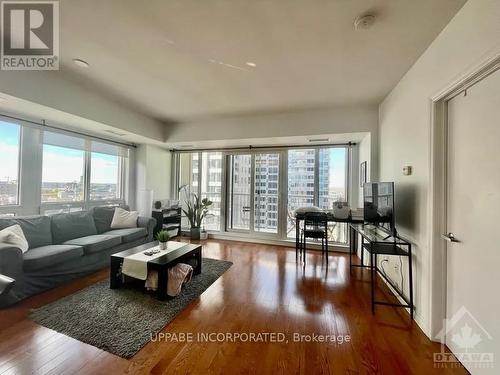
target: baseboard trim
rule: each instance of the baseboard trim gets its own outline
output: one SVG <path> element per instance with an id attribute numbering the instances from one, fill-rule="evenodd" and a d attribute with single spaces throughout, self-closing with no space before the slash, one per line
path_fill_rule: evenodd
<path id="1" fill-rule="evenodd" d="M 250 237 L 242 236 L 238 234 L 234 234 L 209 233 L 209 238 L 214 239 L 226 240 L 242 242 L 280 246 L 295 248 L 295 240 L 285 240 L 267 239 Z M 349 251 L 348 246 L 333 245 L 329 246 L 329 251 L 336 252 L 348 253 Z M 312 244 L 308 244 L 306 249 L 316 250 L 321 251 L 321 246 Z"/>

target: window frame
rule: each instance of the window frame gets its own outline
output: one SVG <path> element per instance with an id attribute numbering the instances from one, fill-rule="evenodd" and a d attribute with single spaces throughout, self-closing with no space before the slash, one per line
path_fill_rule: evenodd
<path id="1" fill-rule="evenodd" d="M 118 161 L 118 175 L 117 186 L 118 198 L 110 199 L 91 199 L 91 188 L 92 180 L 91 182 L 92 159 L 92 155 L 93 151 L 88 150 L 88 160 L 85 161 L 88 166 L 88 184 L 86 184 L 86 188 L 85 201 L 93 203 L 123 203 L 125 200 L 125 175 L 126 177 L 125 168 L 126 163 L 123 157 L 117 155 Z"/>
<path id="2" fill-rule="evenodd" d="M 88 138 L 84 138 L 85 143 L 84 156 L 84 165 L 83 200 L 79 201 L 44 202 L 41 200 L 42 192 L 43 176 L 40 182 L 40 207 L 39 211 L 41 215 L 48 214 L 49 211 L 60 210 L 68 210 L 65 212 L 71 212 L 71 209 L 76 208 L 80 208 L 83 210 L 88 210 L 97 206 L 117 206 L 126 204 L 125 194 L 126 196 L 127 173 L 128 163 L 125 157 L 117 155 L 119 163 L 118 170 L 119 181 L 117 181 L 118 185 L 119 198 L 113 199 L 90 199 L 91 173 L 92 152 L 92 142 L 99 142 Z M 43 130 L 41 137 L 42 167 L 43 171 L 43 146 L 45 145 L 43 141 Z M 71 134 L 70 135 L 79 138 L 83 138 Z"/>
<path id="3" fill-rule="evenodd" d="M 17 180 L 16 199 L 16 203 L 12 204 L 0 205 L 0 214 L 1 216 L 4 212 L 9 213 L 17 213 L 8 210 L 16 210 L 21 208 L 23 200 L 22 193 L 22 186 L 21 188 L 22 180 L 22 160 L 23 138 L 23 131 L 24 127 L 19 121 L 6 117 L 0 115 L 0 121 L 14 125 L 18 126 L 19 130 L 18 143 L 17 168 Z"/>
<path id="4" fill-rule="evenodd" d="M 278 147 L 261 147 L 252 149 L 236 150 L 226 149 L 216 150 L 222 152 L 222 163 L 221 167 L 222 181 L 222 188 L 221 217 L 220 231 L 208 231 L 209 233 L 220 234 L 231 234 L 244 237 L 258 238 L 264 240 L 275 240 L 289 242 L 296 240 L 287 236 L 288 192 L 288 151 L 296 149 L 314 149 L 315 164 L 314 179 L 314 205 L 318 205 L 320 197 L 319 192 L 319 155 L 321 149 L 325 149 L 340 148 L 345 150 L 345 200 L 352 205 L 351 189 L 353 184 L 352 177 L 352 157 L 351 153 L 352 149 L 350 145 L 306 145 L 302 146 Z M 229 229 L 227 225 L 226 215 L 228 214 L 228 208 L 227 204 L 228 194 L 228 189 L 227 184 L 229 163 L 227 158 L 229 155 L 242 154 L 252 154 L 252 182 L 251 184 L 252 196 L 255 188 L 255 174 L 254 165 L 255 155 L 264 153 L 279 153 L 279 173 L 277 182 L 280 187 L 278 192 L 277 215 L 277 224 L 278 228 L 277 233 L 268 233 L 264 232 Z M 180 177 L 180 155 L 186 153 L 199 154 L 198 175 L 198 180 L 201 180 L 202 169 L 201 154 L 207 150 L 195 150 L 191 151 L 176 151 L 172 165 L 174 178 L 172 188 L 178 192 Z M 338 242 L 333 242 L 335 246 L 347 247 L 348 243 Z M 197 193 L 200 193 L 201 185 L 199 182 L 197 188 Z M 176 199 L 181 198 L 177 192 Z"/>
<path id="5" fill-rule="evenodd" d="M 40 184 L 40 204 L 41 208 L 47 206 L 54 206 L 58 205 L 63 206 L 67 206 L 71 205 L 74 206 L 78 206 L 86 201 L 87 195 L 87 180 L 86 176 L 87 166 L 87 154 L 86 156 L 87 151 L 83 150 L 83 172 L 84 176 L 83 187 L 83 199 L 78 201 L 66 201 L 48 202 L 44 202 L 42 199 L 43 181 L 44 153 L 44 147 L 45 145 L 42 140 L 42 148 L 41 146 L 42 152 L 41 156 L 42 162 L 42 172 Z M 64 148 L 65 147 L 59 146 L 54 147 Z M 67 148 L 70 149 L 72 148 Z"/>

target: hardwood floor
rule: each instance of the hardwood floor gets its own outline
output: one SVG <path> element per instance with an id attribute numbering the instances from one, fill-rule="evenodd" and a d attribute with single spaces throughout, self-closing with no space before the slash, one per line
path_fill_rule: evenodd
<path id="1" fill-rule="evenodd" d="M 225 241 L 205 240 L 204 257 L 226 259 L 235 263 L 230 269 L 162 331 L 172 334 L 221 332 L 240 333 L 285 332 L 289 343 L 236 343 L 232 342 L 192 343 L 160 341 L 149 343 L 130 360 L 126 360 L 38 325 L 27 318 L 30 309 L 51 302 L 108 277 L 108 271 L 104 270 L 72 283 L 31 298 L 12 308 L 0 311 L 0 374 L 118 374 L 122 373 L 185 374 L 265 374 L 269 373 L 288 374 L 330 373 L 335 374 L 455 374 L 467 373 L 462 369 L 438 369 L 433 367 L 433 353 L 439 351 L 440 347 L 426 338 L 416 324 L 412 324 L 407 313 L 390 307 L 377 307 L 377 314 L 373 316 L 370 309 L 368 272 L 357 269 L 350 275 L 347 254 L 331 253 L 327 273 L 319 253 L 309 252 L 305 269 L 296 264 L 294 249 L 274 246 Z M 350 335 L 350 341 L 342 344 L 310 342 L 293 342 L 293 332 L 301 334 Z M 391 298 L 381 280 L 378 287 L 378 294 Z"/>

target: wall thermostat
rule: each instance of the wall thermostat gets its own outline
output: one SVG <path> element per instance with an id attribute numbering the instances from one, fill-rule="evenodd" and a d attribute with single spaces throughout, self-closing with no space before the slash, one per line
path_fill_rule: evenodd
<path id="1" fill-rule="evenodd" d="M 412 167 L 410 166 L 404 166 L 403 169 L 403 175 L 408 176 L 412 174 Z"/>

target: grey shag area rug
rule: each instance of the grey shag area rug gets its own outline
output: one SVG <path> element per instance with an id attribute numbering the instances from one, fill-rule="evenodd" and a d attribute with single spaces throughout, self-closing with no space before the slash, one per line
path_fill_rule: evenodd
<path id="1" fill-rule="evenodd" d="M 231 267 L 232 263 L 227 261 L 203 258 L 202 273 L 193 277 L 191 281 L 184 287 L 180 295 L 174 298 L 163 301 L 157 300 L 156 295 L 144 292 L 139 288 L 125 286 L 119 289 L 109 289 L 109 280 L 104 280 L 71 295 L 32 311 L 30 316 L 36 323 L 124 358 L 130 358 L 151 340 L 151 336 L 159 332 L 174 319 L 176 315 L 188 306 L 190 302 L 199 296 L 226 271 Z"/>

